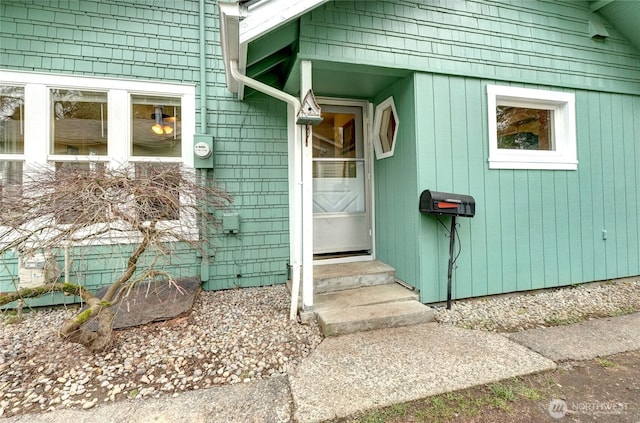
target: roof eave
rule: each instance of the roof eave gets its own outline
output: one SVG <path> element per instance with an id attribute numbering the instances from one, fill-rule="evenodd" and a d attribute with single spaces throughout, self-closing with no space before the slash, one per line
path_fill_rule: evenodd
<path id="1" fill-rule="evenodd" d="M 291 21 L 298 18 L 313 9 L 329 1 L 330 0 L 299 0 L 295 1 L 287 0 L 263 0 L 249 6 L 246 18 L 241 21 L 240 26 L 240 43 L 245 45 L 254 40 Z"/>
<path id="2" fill-rule="evenodd" d="M 219 17 L 220 39 L 227 87 L 231 93 L 238 93 L 238 99 L 242 100 L 244 92 L 244 84 L 240 83 L 233 78 L 230 67 L 230 61 L 237 61 L 240 74 L 246 74 L 246 64 L 248 44 L 252 41 L 297 18 L 311 10 L 329 1 L 330 0 L 300 0 L 293 2 L 289 0 L 261 0 L 254 3 L 246 3 L 248 7 L 241 5 L 237 2 L 227 2 L 220 0 L 218 4 L 219 10 Z"/>

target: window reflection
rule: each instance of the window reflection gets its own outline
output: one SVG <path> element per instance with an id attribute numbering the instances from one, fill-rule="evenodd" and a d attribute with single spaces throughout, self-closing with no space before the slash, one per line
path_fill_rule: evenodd
<path id="1" fill-rule="evenodd" d="M 382 151 L 385 153 L 391 151 L 393 143 L 393 138 L 395 133 L 396 127 L 396 120 L 391 107 L 387 107 L 387 108 L 383 110 L 381 123 L 380 130 L 379 134 L 381 143 Z"/>
<path id="2" fill-rule="evenodd" d="M 546 151 L 553 150 L 552 131 L 551 132 L 553 115 L 552 110 L 505 106 L 496 106 L 496 112 L 497 130 L 498 148 L 503 149 L 544 150 Z"/>
<path id="3" fill-rule="evenodd" d="M 0 154 L 24 154 L 24 87 L 0 86 Z"/>
<path id="4" fill-rule="evenodd" d="M 23 163 L 19 161 L 0 161 L 0 199 L 16 198 L 19 197 L 22 181 Z"/>
<path id="5" fill-rule="evenodd" d="M 346 113 L 328 113 L 322 112 L 323 121 L 318 125 L 313 127 L 313 157 L 318 158 L 352 158 L 361 157 L 362 153 L 356 148 L 356 140 L 355 115 Z"/>
<path id="6" fill-rule="evenodd" d="M 181 110 L 179 98 L 132 96 L 132 156 L 181 157 Z"/>
<path id="7" fill-rule="evenodd" d="M 107 155 L 107 94 L 98 92 L 55 89 L 51 91 L 52 111 L 52 120 L 51 120 L 53 139 L 51 154 L 59 155 Z"/>

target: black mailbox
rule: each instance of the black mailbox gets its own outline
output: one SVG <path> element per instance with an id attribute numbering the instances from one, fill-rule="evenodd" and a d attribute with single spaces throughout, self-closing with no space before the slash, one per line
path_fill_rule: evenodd
<path id="1" fill-rule="evenodd" d="M 426 190 L 420 195 L 419 212 L 440 215 L 471 217 L 475 216 L 475 201 L 472 196 Z"/>

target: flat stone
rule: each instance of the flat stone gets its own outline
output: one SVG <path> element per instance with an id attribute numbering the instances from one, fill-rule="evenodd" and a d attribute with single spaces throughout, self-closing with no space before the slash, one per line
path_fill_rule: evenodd
<path id="1" fill-rule="evenodd" d="M 181 290 L 166 281 L 155 281 L 138 284 L 115 305 L 110 308 L 115 314 L 112 328 L 117 329 L 142 325 L 150 322 L 168 320 L 180 315 L 190 310 L 194 303 L 195 299 L 201 288 L 201 282 L 199 277 L 179 278 L 175 283 L 180 286 Z M 97 330 L 97 321 L 92 319 L 84 325 L 89 330 Z M 109 286 L 100 289 L 96 295 L 100 298 Z"/>

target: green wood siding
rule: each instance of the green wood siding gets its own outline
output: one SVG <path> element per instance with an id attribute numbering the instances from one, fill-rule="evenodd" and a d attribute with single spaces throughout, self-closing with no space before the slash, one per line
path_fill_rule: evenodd
<path id="1" fill-rule="evenodd" d="M 472 194 L 477 200 L 477 215 L 472 219 L 459 218 L 461 254 L 456 262 L 454 297 L 466 297 L 542 288 L 640 274 L 638 234 L 638 179 L 640 158 L 637 150 L 640 84 L 640 52 L 609 24 L 610 37 L 603 42 L 589 38 L 588 21 L 593 18 L 586 2 L 574 1 L 421 2 L 410 1 L 332 1 L 301 18 L 300 57 L 312 60 L 413 70 L 414 110 L 406 105 L 409 95 L 400 88 L 409 82 L 399 83 L 373 97 L 374 104 L 383 100 L 389 92 L 394 95 L 401 122 L 397 147 L 415 142 L 415 159 L 406 149 L 393 157 L 375 162 L 377 256 L 396 267 L 401 278 L 420 288 L 423 302 L 440 301 L 445 298 L 448 254 L 447 230 L 432 217 L 417 214 L 417 201 L 421 190 L 428 189 Z M 579 170 L 575 171 L 488 170 L 486 83 L 576 92 Z M 416 213 L 419 231 L 407 231 L 404 224 L 414 221 Z M 417 186 L 411 195 L 413 180 L 410 173 L 415 165 Z M 405 246 L 418 244 L 417 254 L 407 251 Z M 406 129 L 407 120 L 415 124 L 415 129 Z M 396 201 L 393 206 L 385 203 L 388 197 Z M 608 240 L 602 240 L 602 231 L 607 230 Z M 417 267 L 418 279 L 410 280 Z"/>
<path id="2" fill-rule="evenodd" d="M 160 2 L 156 0 L 124 1 L 113 0 L 57 2 L 51 3 L 34 0 L 3 0 L 0 4 L 0 68 L 14 70 L 199 84 L 198 0 Z M 286 265 L 289 257 L 288 236 L 288 213 L 286 107 L 281 102 L 256 94 L 241 103 L 226 89 L 219 38 L 216 1 L 207 1 L 205 8 L 207 29 L 206 46 L 208 132 L 214 135 L 215 177 L 235 199 L 229 210 L 237 212 L 241 219 L 241 232 L 236 236 L 222 235 L 217 228 L 212 228 L 211 239 L 213 256 L 205 289 L 215 289 L 283 283 L 286 279 Z M 104 264 L 105 276 L 90 272 L 83 275 L 83 280 L 96 286 L 109 281 L 114 269 Z M 180 261 L 191 260 L 189 274 L 200 274 L 199 258 L 193 252 Z M 6 273 L 0 272 L 0 292 L 11 281 Z M 199 114 L 196 118 L 196 131 L 200 132 Z M 196 107 L 200 114 L 198 97 Z"/>
<path id="3" fill-rule="evenodd" d="M 588 20 L 593 17 L 587 1 L 517 0 L 501 0 L 489 2 L 477 0 L 428 2 L 412 0 L 402 1 L 354 1 L 342 0 L 327 3 L 304 17 L 301 24 L 300 55 L 305 58 L 447 74 L 518 81 L 525 83 L 640 94 L 640 52 L 614 28 L 606 25 L 610 36 L 603 42 L 589 38 Z"/>
<path id="4" fill-rule="evenodd" d="M 416 129 L 418 185 L 414 198 L 424 189 L 468 193 L 476 199 L 476 217 L 458 219 L 461 254 L 456 264 L 454 298 L 544 288 L 640 274 L 638 226 L 640 152 L 637 146 L 637 123 L 640 119 L 640 96 L 576 91 L 577 136 L 579 165 L 577 171 L 516 170 L 490 170 L 487 165 L 486 102 L 486 84 L 497 82 L 429 74 L 415 74 L 416 99 Z M 445 296 L 448 249 L 448 240 L 435 219 L 427 216 L 420 218 L 419 246 L 420 280 L 414 282 L 421 290 L 424 302 L 441 301 Z M 602 230 L 607 230 L 607 239 L 603 241 Z M 467 151 L 457 156 L 455 151 Z"/>
<path id="5" fill-rule="evenodd" d="M 374 102 L 378 104 L 392 95 L 400 118 L 400 125 L 398 129 L 398 141 L 395 146 L 394 160 L 385 159 L 376 161 L 374 170 L 375 176 L 376 252 L 378 258 L 397 267 L 397 276 L 403 280 L 412 282 L 419 277 L 417 241 L 415 231 L 419 219 L 415 212 L 418 201 L 414 194 L 417 190 L 415 152 L 415 117 L 413 113 L 415 98 L 413 78 L 409 77 L 398 82 L 382 93 Z"/>

